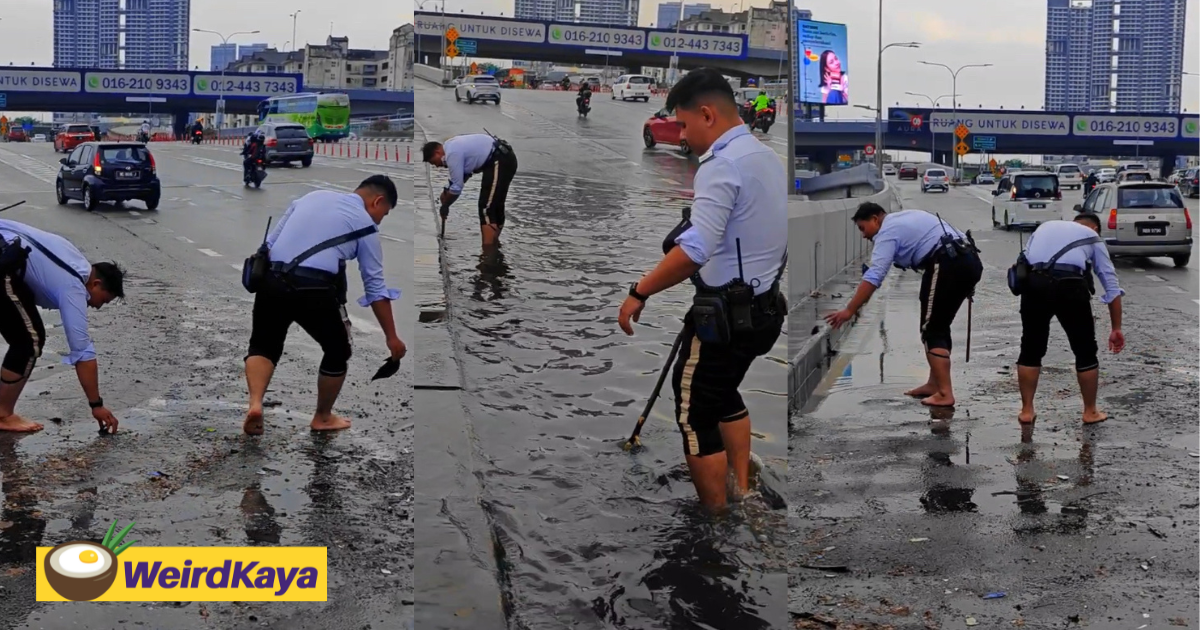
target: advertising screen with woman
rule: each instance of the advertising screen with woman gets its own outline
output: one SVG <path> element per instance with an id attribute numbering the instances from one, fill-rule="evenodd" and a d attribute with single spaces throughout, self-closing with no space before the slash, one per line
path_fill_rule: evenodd
<path id="1" fill-rule="evenodd" d="M 849 82 L 847 58 L 847 30 L 844 24 L 799 20 L 797 26 L 799 49 L 797 74 L 799 78 L 801 101 L 805 103 L 831 105 L 849 105 Z"/>

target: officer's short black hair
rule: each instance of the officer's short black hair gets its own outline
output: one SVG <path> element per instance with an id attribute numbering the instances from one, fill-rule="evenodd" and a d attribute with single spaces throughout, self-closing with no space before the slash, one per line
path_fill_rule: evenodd
<path id="1" fill-rule="evenodd" d="M 694 110 L 701 102 L 723 104 L 736 109 L 737 105 L 732 87 L 728 81 L 719 71 L 709 68 L 701 68 L 690 72 L 671 89 L 667 97 L 665 106 L 668 111 L 673 111 L 679 109 Z"/>
<path id="2" fill-rule="evenodd" d="M 1101 222 L 1099 217 L 1093 213 L 1084 212 L 1076 215 L 1073 220 L 1077 222 L 1083 222 L 1090 223 L 1098 232 L 1101 228 Z"/>
<path id="3" fill-rule="evenodd" d="M 423 162 L 428 163 L 430 162 L 436 150 L 442 147 L 441 143 L 435 141 L 431 141 L 424 144 L 422 147 Z"/>
<path id="4" fill-rule="evenodd" d="M 395 208 L 398 202 L 398 193 L 395 184 L 389 177 L 380 174 L 378 175 L 373 175 L 362 181 L 356 190 L 367 188 L 371 189 L 385 196 L 391 208 Z"/>
<path id="5" fill-rule="evenodd" d="M 877 216 L 883 217 L 887 214 L 885 209 L 877 203 L 871 202 L 863 202 L 858 208 L 852 218 L 853 222 L 865 221 Z"/>
<path id="6" fill-rule="evenodd" d="M 92 265 L 92 271 L 95 278 L 99 279 L 104 290 L 115 298 L 124 299 L 123 281 L 125 272 L 116 262 L 100 262 Z"/>

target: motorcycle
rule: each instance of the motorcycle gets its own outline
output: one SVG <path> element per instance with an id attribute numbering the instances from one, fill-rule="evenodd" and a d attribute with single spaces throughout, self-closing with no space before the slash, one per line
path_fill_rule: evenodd
<path id="1" fill-rule="evenodd" d="M 194 144 L 201 144 L 203 137 L 203 130 L 194 130 L 191 137 L 191 142 Z"/>
<path id="2" fill-rule="evenodd" d="M 244 175 L 244 185 L 248 186 L 253 185 L 256 189 L 260 188 L 262 182 L 267 176 L 265 161 L 261 158 L 256 158 L 249 169 Z"/>
<path id="3" fill-rule="evenodd" d="M 747 101 L 742 106 L 740 110 L 740 115 L 743 122 L 748 126 L 753 124 L 755 120 L 755 114 L 753 101 Z"/>
<path id="4" fill-rule="evenodd" d="M 775 121 L 775 112 L 773 107 L 768 107 L 758 112 L 750 126 L 752 132 L 756 127 L 764 133 L 768 133 L 771 126 Z"/>
<path id="5" fill-rule="evenodd" d="M 579 115 L 586 118 L 590 110 L 590 96 L 578 98 L 577 110 Z"/>
<path id="6" fill-rule="evenodd" d="M 146 143 L 150 142 L 150 138 L 149 134 L 143 131 L 139 131 L 137 135 L 137 142 Z"/>

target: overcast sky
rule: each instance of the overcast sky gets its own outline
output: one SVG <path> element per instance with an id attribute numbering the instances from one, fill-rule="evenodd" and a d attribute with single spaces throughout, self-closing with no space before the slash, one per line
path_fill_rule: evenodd
<path id="1" fill-rule="evenodd" d="M 1041 108 L 1043 94 L 1044 66 L 1045 0 L 1007 0 L 1001 3 L 955 0 L 890 0 L 885 7 L 884 42 L 922 41 L 921 49 L 889 49 L 884 60 L 884 106 L 917 103 L 905 91 L 939 95 L 952 91 L 947 70 L 919 65 L 919 59 L 949 64 L 992 63 L 993 68 L 964 70 L 959 77 L 960 104 L 970 107 Z M 234 41 L 245 42 L 261 41 L 281 48 L 293 36 L 290 14 L 298 7 L 297 40 L 319 44 L 331 32 L 349 37 L 352 47 L 385 49 L 393 28 L 411 20 L 415 2 L 399 0 L 396 11 L 379 10 L 393 1 L 343 0 L 270 0 L 261 3 L 242 0 L 192 0 L 192 26 L 219 31 L 262 30 L 259 35 L 238 36 Z M 876 0 L 797 0 L 799 7 L 813 10 L 814 19 L 848 24 L 850 52 L 847 64 L 853 103 L 875 105 Z M 52 65 L 52 0 L 3 0 L 4 11 L 0 13 L 0 59 L 20 65 Z M 1200 0 L 1188 0 L 1185 71 L 1200 72 L 1200 49 L 1198 43 Z M 512 15 L 513 0 L 447 0 L 446 11 Z M 193 32 L 191 66 L 209 67 L 209 46 L 218 42 L 216 36 Z M 1184 107 L 1190 112 L 1200 111 L 1200 77 L 1184 76 Z M 658 0 L 642 0 L 641 24 L 655 22 Z M 708 0 L 711 5 L 734 11 L 744 5 L 738 1 Z M 843 118 L 869 114 L 865 110 L 834 108 Z M 746 0 L 745 5 L 766 6 L 767 0 Z M 426 8 L 431 10 L 441 2 L 426 0 Z"/>

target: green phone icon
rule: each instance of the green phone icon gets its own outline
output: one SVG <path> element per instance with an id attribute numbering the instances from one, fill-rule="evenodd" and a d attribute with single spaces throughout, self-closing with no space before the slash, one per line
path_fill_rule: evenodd
<path id="1" fill-rule="evenodd" d="M 94 77 L 90 77 L 88 82 L 90 87 L 95 88 L 99 87 L 100 81 L 98 77 L 92 76 Z"/>
<path id="2" fill-rule="evenodd" d="M 208 79 L 197 79 L 197 86 L 200 91 L 204 91 L 208 90 Z"/>

